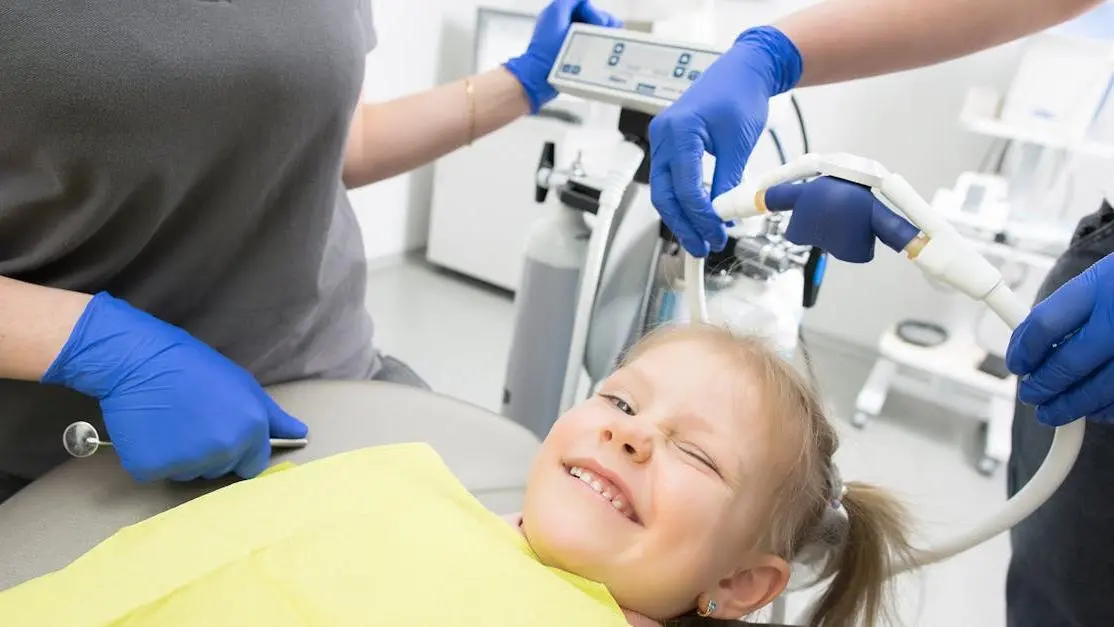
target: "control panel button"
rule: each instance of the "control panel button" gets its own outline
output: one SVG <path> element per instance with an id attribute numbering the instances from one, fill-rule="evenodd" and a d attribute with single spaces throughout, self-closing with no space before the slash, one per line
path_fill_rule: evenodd
<path id="1" fill-rule="evenodd" d="M 691 60 L 691 54 L 687 53 L 682 53 L 679 58 L 678 65 L 688 65 Z"/>
<path id="2" fill-rule="evenodd" d="M 611 56 L 608 61 L 608 65 L 611 66 L 616 66 L 619 64 L 620 58 L 619 56 Z"/>

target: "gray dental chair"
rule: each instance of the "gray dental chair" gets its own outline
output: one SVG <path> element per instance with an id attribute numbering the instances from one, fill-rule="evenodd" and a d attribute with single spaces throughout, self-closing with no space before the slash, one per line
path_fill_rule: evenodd
<path id="1" fill-rule="evenodd" d="M 274 453 L 273 462 L 304 462 L 363 447 L 384 444 L 419 441 L 430 443 L 462 482 L 488 508 L 501 515 L 520 511 L 527 472 L 540 444 L 528 430 L 483 409 L 421 389 L 380 382 L 315 382 L 280 385 L 269 390 L 279 404 L 310 426 L 310 444 L 306 449 Z M 137 484 L 121 468 L 111 448 L 103 449 L 90 458 L 70 460 L 0 505 L 0 591 L 64 567 L 124 526 L 134 524 L 227 484 L 232 480 L 214 482 Z M 741 625 L 692 617 L 668 623 L 670 627 Z"/>
<path id="2" fill-rule="evenodd" d="M 273 463 L 288 461 L 300 463 L 372 445 L 420 441 L 431 444 L 466 487 L 488 508 L 500 514 L 519 511 L 527 472 L 540 443 L 524 428 L 480 408 L 426 391 L 394 384 L 374 382 L 317 382 L 282 385 L 269 390 L 282 407 L 308 424 L 311 444 L 303 450 L 274 453 Z M 0 505 L 0 591 L 63 567 L 125 526 L 134 524 L 231 482 L 137 484 L 122 469 L 111 448 L 103 448 L 92 457 L 68 461 Z"/>

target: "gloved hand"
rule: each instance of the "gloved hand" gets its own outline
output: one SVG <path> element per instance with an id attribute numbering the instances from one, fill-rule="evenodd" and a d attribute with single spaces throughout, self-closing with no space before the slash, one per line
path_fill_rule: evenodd
<path id="1" fill-rule="evenodd" d="M 621 21 L 607 13 L 596 9 L 589 0 L 555 0 L 539 14 L 531 42 L 525 54 L 507 61 L 504 65 L 521 83 L 530 103 L 532 113 L 536 113 L 547 103 L 559 94 L 548 82 L 548 76 L 555 62 L 570 27 L 574 23 L 586 23 L 599 26 L 620 27 Z"/>
<path id="2" fill-rule="evenodd" d="M 139 482 L 168 479 L 182 481 L 203 478 L 216 478 L 232 472 L 249 479 L 266 469 L 270 458 L 269 438 L 305 438 L 308 427 L 278 408 L 249 373 L 181 329 L 174 327 L 102 292 L 90 301 L 62 350 L 43 377 L 42 382 L 61 385 L 98 399 L 110 437 L 124 468 Z"/>
<path id="3" fill-rule="evenodd" d="M 801 54 L 786 36 L 772 27 L 760 27 L 744 31 L 729 50 L 710 66 L 678 100 L 655 118 L 650 127 L 651 157 L 651 199 L 666 224 L 689 253 L 701 257 L 724 248 L 727 238 L 725 226 L 712 208 L 711 199 L 739 185 L 747 161 L 766 124 L 769 99 L 796 86 L 802 71 Z M 703 185 L 702 159 L 706 151 L 717 158 L 710 199 Z"/>
<path id="4" fill-rule="evenodd" d="M 1019 401 L 1036 406 L 1037 419 L 1048 426 L 1061 426 L 1084 416 L 1098 422 L 1114 423 L 1114 254 L 1101 260 L 1063 286 L 1035 307 L 1013 334 L 1007 353 L 1007 368 L 1022 378 L 1019 388 Z"/>
<path id="5" fill-rule="evenodd" d="M 785 237 L 795 244 L 814 246 L 827 251 L 840 260 L 853 263 L 866 263 L 873 259 L 876 238 L 895 251 L 901 252 L 918 233 L 919 229 L 881 203 L 868 187 L 842 179 L 827 177 L 821 177 L 807 182 L 778 185 L 766 190 L 764 197 L 766 207 L 772 211 L 792 211 Z"/>

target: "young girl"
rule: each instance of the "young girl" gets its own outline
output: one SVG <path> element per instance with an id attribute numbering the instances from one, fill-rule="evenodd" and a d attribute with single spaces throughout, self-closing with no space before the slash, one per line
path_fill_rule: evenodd
<path id="1" fill-rule="evenodd" d="M 908 553 L 902 509 L 879 489 L 856 483 L 843 484 L 831 461 L 838 440 L 812 391 L 794 369 L 759 342 L 703 325 L 660 330 L 642 341 L 596 395 L 560 417 L 545 440 L 528 479 L 523 510 L 510 524 L 482 508 L 425 445 L 384 446 L 335 456 L 230 486 L 122 531 L 64 569 L 0 594 L 0 623 L 25 626 L 364 625 L 521 625 L 533 627 L 681 625 L 742 619 L 767 605 L 785 589 L 796 568 L 818 573 L 828 586 L 807 624 L 825 627 L 873 626 L 885 615 L 884 590 L 892 559 Z"/>
<path id="2" fill-rule="evenodd" d="M 598 394 L 561 417 L 549 433 L 528 482 L 521 529 L 543 562 L 604 583 L 634 625 L 651 625 L 688 614 L 736 621 L 766 606 L 786 588 L 792 568 L 812 571 L 829 584 L 807 624 L 829 627 L 878 624 L 887 612 L 884 593 L 892 560 L 910 555 L 904 510 L 882 490 L 859 483 L 843 483 L 832 461 L 839 439 L 812 389 L 793 367 L 758 339 L 733 337 L 729 331 L 709 326 L 664 328 L 642 340 L 613 375 L 601 385 Z"/>

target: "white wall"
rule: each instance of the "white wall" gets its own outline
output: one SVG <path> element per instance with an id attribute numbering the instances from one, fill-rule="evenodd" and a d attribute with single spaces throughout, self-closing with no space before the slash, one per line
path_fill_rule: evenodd
<path id="1" fill-rule="evenodd" d="M 480 3 L 468 0 L 372 0 L 378 35 L 378 47 L 368 56 L 363 97 L 366 101 L 383 101 L 420 91 L 467 75 L 472 67 L 472 34 L 477 6 L 512 8 L 521 3 L 511 0 Z M 432 170 L 428 167 L 351 192 L 350 196 L 362 227 L 368 259 L 387 257 L 424 247 L 427 239 L 431 198 Z"/>
<path id="2" fill-rule="evenodd" d="M 904 175 L 928 199 L 937 187 L 950 187 L 961 171 L 976 168 L 990 141 L 965 132 L 958 124 L 958 113 L 968 86 L 982 84 L 1006 88 L 1020 52 L 1015 44 L 930 68 L 833 86 L 806 89 L 799 92 L 814 151 L 848 151 L 876 159 Z M 366 99 L 382 100 L 417 91 L 464 75 L 470 70 L 475 2 L 464 0 L 419 0 L 408 2 L 374 0 L 380 47 L 370 56 L 367 71 Z M 863 267 L 836 263 L 831 268 L 818 306 L 807 315 L 808 328 L 871 347 L 884 327 L 900 317 L 933 315 L 956 301 L 941 303 L 941 294 L 926 286 L 918 273 L 892 253 L 880 248 L 876 262 Z M 423 169 L 352 193 L 364 230 L 368 256 L 374 258 L 423 247 L 428 227 L 430 173 Z M 718 0 L 719 42 L 726 47 L 745 26 L 766 22 L 811 3 L 807 0 L 752 1 Z M 485 5 L 535 11 L 546 3 L 542 0 L 495 0 Z M 618 0 L 597 0 L 600 6 L 626 5 Z M 443 22 L 429 18 L 440 13 Z"/>

